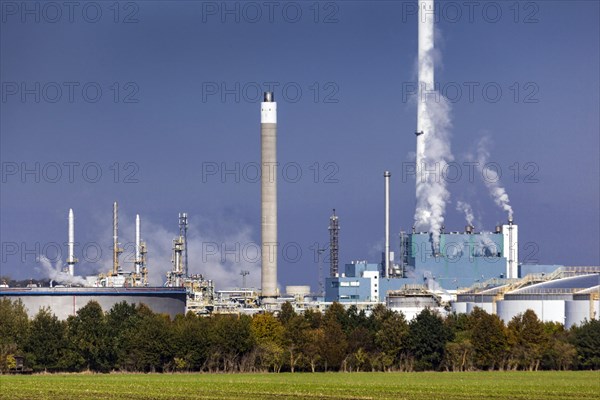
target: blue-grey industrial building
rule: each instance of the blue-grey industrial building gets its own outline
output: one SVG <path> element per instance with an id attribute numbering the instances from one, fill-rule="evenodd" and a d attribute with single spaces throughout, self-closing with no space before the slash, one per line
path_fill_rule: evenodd
<path id="1" fill-rule="evenodd" d="M 388 291 L 401 289 L 407 285 L 425 285 L 432 289 L 453 290 L 472 286 L 475 282 L 482 282 L 493 278 L 506 279 L 511 273 L 511 269 L 518 270 L 510 261 L 517 259 L 516 240 L 516 232 L 514 239 L 506 234 L 508 227 L 516 229 L 516 225 L 512 224 L 497 228 L 495 232 L 480 232 L 474 233 L 470 230 L 460 232 L 441 233 L 438 248 L 434 248 L 431 233 L 416 233 L 401 235 L 400 254 L 399 260 L 393 263 L 393 273 L 386 276 L 383 264 L 358 261 L 345 265 L 343 273 L 325 279 L 325 301 L 329 302 L 336 301 L 344 303 L 359 302 L 383 302 Z M 512 254 L 509 243 L 513 243 Z M 517 273 L 513 271 L 513 277 L 517 278 Z"/>

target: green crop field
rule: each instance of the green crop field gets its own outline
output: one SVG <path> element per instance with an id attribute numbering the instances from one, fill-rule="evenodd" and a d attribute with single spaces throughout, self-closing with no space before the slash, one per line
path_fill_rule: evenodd
<path id="1" fill-rule="evenodd" d="M 36 375 L 30 376 L 0 376 L 0 400 L 17 399 L 66 399 L 70 400 L 89 399 L 317 399 L 438 399 L 446 400 L 485 399 L 524 399 L 528 400 L 573 399 L 598 399 L 600 391 L 600 372 L 475 372 L 471 373 L 378 373 L 224 374 L 114 374 L 105 375 L 85 374 Z"/>

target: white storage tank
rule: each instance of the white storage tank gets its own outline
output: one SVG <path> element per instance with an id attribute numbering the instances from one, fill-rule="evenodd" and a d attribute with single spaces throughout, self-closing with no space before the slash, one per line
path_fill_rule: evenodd
<path id="1" fill-rule="evenodd" d="M 469 303 L 465 302 L 455 302 L 453 303 L 452 304 L 452 311 L 457 314 L 462 314 L 467 313 L 467 308 Z"/>
<path id="2" fill-rule="evenodd" d="M 534 300 L 528 299 L 524 300 L 510 299 L 505 299 L 497 302 L 496 305 L 497 314 L 506 324 L 517 315 L 521 314 L 530 309 L 535 312 L 539 319 L 548 322 L 550 321 L 565 324 L 565 300 Z"/>
<path id="3" fill-rule="evenodd" d="M 575 325 L 581 325 L 584 321 L 592 319 L 597 319 L 599 318 L 598 314 L 600 309 L 600 300 L 591 300 L 587 298 L 571 300 L 565 302 L 565 327 L 569 328 Z"/>
<path id="4" fill-rule="evenodd" d="M 306 285 L 294 285 L 292 286 L 286 286 L 286 294 L 290 296 L 292 296 L 298 301 L 303 301 L 305 297 L 309 296 L 311 292 L 311 290 L 310 286 Z"/>
<path id="5" fill-rule="evenodd" d="M 469 314 L 476 308 L 479 308 L 483 310 L 487 313 L 489 314 L 493 314 L 494 312 L 494 306 L 493 308 L 494 303 L 488 302 L 478 303 L 468 302 L 470 303 L 466 303 L 466 313 Z"/>

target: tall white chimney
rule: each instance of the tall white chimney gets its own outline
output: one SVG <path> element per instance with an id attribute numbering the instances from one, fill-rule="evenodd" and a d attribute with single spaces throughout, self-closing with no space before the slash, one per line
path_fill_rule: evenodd
<path id="1" fill-rule="evenodd" d="M 390 216 L 389 208 L 390 202 L 390 180 L 391 174 L 388 170 L 384 172 L 385 188 L 385 243 L 384 266 L 385 270 L 384 273 L 384 277 L 389 277 L 390 273 L 390 228 L 389 224 Z"/>
<path id="2" fill-rule="evenodd" d="M 277 297 L 277 255 L 278 251 L 277 234 L 277 167 L 276 146 L 277 124 L 277 104 L 274 100 L 273 92 L 264 92 L 264 100 L 261 104 L 261 210 L 262 267 L 261 274 L 262 298 L 268 298 Z"/>
<path id="3" fill-rule="evenodd" d="M 518 278 L 518 226 L 513 223 L 513 219 L 511 214 L 508 221 L 508 224 L 502 226 L 503 242 L 503 249 L 502 253 L 503 257 L 507 258 L 507 268 L 506 277 L 509 278 L 514 279 Z"/>

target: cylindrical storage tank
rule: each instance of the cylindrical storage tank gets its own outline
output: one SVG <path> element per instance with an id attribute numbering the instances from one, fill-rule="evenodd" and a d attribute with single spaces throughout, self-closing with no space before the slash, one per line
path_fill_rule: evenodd
<path id="1" fill-rule="evenodd" d="M 515 300 L 505 299 L 496 303 L 497 311 L 497 315 L 506 323 L 507 323 L 518 314 L 521 314 L 528 310 L 533 310 L 539 319 L 548 322 L 557 322 L 563 324 L 565 323 L 565 300 Z"/>
<path id="2" fill-rule="evenodd" d="M 516 315 L 516 312 L 513 316 L 512 314 L 512 309 L 510 304 L 509 303 L 506 307 L 505 305 L 506 301 L 505 300 L 501 300 L 496 302 L 497 316 L 506 323 L 511 320 L 514 315 Z"/>
<path id="3" fill-rule="evenodd" d="M 469 314 L 476 308 L 479 308 L 485 311 L 486 313 L 491 314 L 493 313 L 493 303 L 488 302 L 478 303 L 468 302 L 470 303 L 466 303 L 466 313 Z"/>
<path id="4" fill-rule="evenodd" d="M 51 312 L 61 320 L 65 320 L 70 316 L 75 315 L 78 310 L 86 305 L 92 300 L 98 302 L 104 311 L 108 311 L 117 304 L 124 301 L 130 304 L 144 304 L 156 313 L 162 313 L 167 314 L 172 318 L 179 314 L 185 314 L 186 306 L 186 291 L 182 288 L 167 288 L 163 287 L 141 288 L 131 288 L 117 287 L 113 288 L 97 287 L 40 287 L 38 288 L 11 288 L 0 290 L 0 299 L 7 298 L 14 301 L 20 299 L 26 307 L 29 317 L 33 318 L 42 307 L 49 307 Z"/>
<path id="5" fill-rule="evenodd" d="M 306 285 L 295 285 L 293 286 L 286 286 L 286 294 L 289 295 L 302 298 L 309 295 L 311 291 L 310 286 Z"/>
<path id="6" fill-rule="evenodd" d="M 454 302 L 452 305 L 452 311 L 458 314 L 465 313 L 467 313 L 467 304 L 469 303 L 463 302 Z"/>
<path id="7" fill-rule="evenodd" d="M 574 325 L 581 325 L 584 321 L 588 320 L 592 317 L 598 318 L 598 311 L 600 308 L 600 300 L 592 301 L 585 299 L 587 300 L 573 300 L 565 301 L 565 327 L 570 328 Z M 593 310 L 589 309 L 592 304 Z"/>

